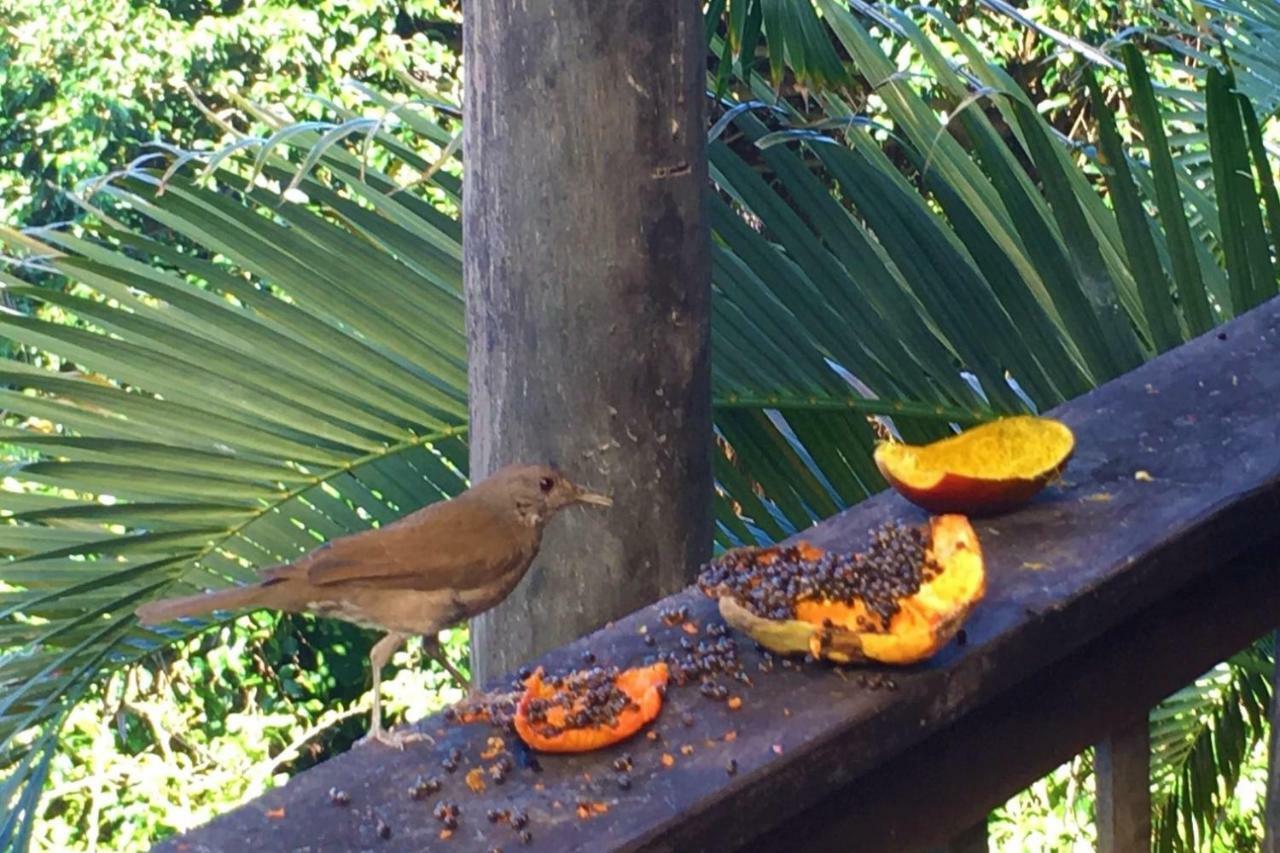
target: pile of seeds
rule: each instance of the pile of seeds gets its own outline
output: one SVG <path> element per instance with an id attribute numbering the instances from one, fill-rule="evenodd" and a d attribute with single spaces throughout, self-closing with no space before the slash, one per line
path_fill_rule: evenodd
<path id="1" fill-rule="evenodd" d="M 705 683 L 719 675 L 726 675 L 744 683 L 750 683 L 739 661 L 737 643 L 729 634 L 729 628 L 721 622 L 706 626 L 705 637 L 696 640 L 689 635 L 680 638 L 678 651 L 665 649 L 658 652 L 654 659 L 666 663 L 674 683 L 680 687 L 694 681 Z"/>
<path id="2" fill-rule="evenodd" d="M 620 670 L 616 667 L 592 667 L 557 678 L 547 678 L 544 683 L 554 689 L 555 695 L 548 698 L 535 698 L 530 701 L 527 710 L 527 719 L 546 736 L 554 736 L 567 729 L 576 729 L 613 726 L 625 710 L 639 708 L 629 696 L 617 687 L 616 683 Z M 554 725 L 548 721 L 548 712 L 557 707 L 565 709 L 563 725 Z"/>
<path id="3" fill-rule="evenodd" d="M 443 825 L 446 830 L 452 831 L 458 829 L 461 812 L 461 808 L 455 803 L 448 801 L 440 801 L 433 811 L 433 816 Z"/>
<path id="4" fill-rule="evenodd" d="M 860 600 L 886 631 L 902 600 L 916 593 L 922 585 L 941 571 L 929 554 L 930 539 L 927 527 L 906 526 L 891 521 L 870 532 L 866 552 L 855 554 L 824 553 L 815 560 L 805 559 L 801 547 L 777 548 L 771 561 L 763 564 L 752 551 L 732 551 L 702 568 L 698 584 L 706 594 L 714 596 L 732 595 L 757 616 L 775 620 L 795 618 L 795 603 L 806 600 L 824 600 L 850 604 Z"/>
<path id="5" fill-rule="evenodd" d="M 508 693 L 498 693 L 479 696 L 472 700 L 461 703 L 459 707 L 447 707 L 443 713 L 444 719 L 451 723 L 467 723 L 486 719 L 493 727 L 509 732 L 514 732 L 514 719 L 516 708 L 516 703 L 523 688 L 522 682 L 515 682 L 515 691 Z"/>
<path id="6" fill-rule="evenodd" d="M 425 778 L 419 774 L 408 790 L 409 798 L 416 800 L 422 800 L 440 791 L 443 786 L 443 782 L 437 777 Z"/>
<path id="7" fill-rule="evenodd" d="M 680 607 L 662 608 L 659 612 L 659 617 L 664 624 L 670 626 L 676 625 L 688 621 L 689 617 L 689 608 L 685 606 Z"/>
<path id="8" fill-rule="evenodd" d="M 527 828 L 529 824 L 529 818 L 527 812 L 509 809 L 489 809 L 486 816 L 490 824 L 507 823 L 516 833 L 522 844 L 530 844 L 533 839 L 531 831 Z"/>

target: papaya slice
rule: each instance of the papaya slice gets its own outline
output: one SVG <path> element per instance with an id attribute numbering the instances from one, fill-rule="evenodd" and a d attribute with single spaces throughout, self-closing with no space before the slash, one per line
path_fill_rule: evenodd
<path id="1" fill-rule="evenodd" d="M 1064 469 L 1073 452 L 1075 440 L 1069 427 L 1053 419 L 1030 416 L 1014 416 L 993 421 L 927 445 L 919 446 L 893 442 L 881 443 L 874 452 L 874 460 L 885 479 L 907 500 L 933 513 L 961 513 L 975 517 L 1008 511 L 1028 502 Z"/>
<path id="2" fill-rule="evenodd" d="M 873 533 L 868 551 L 855 555 L 835 555 L 809 545 L 729 552 L 699 578 L 704 592 L 718 598 L 721 615 L 728 624 L 778 654 L 808 654 L 840 663 L 871 661 L 894 665 L 908 665 L 930 658 L 951 640 L 985 592 L 985 573 L 980 543 L 967 518 L 957 515 L 935 516 L 924 529 L 888 525 Z"/>
<path id="3" fill-rule="evenodd" d="M 576 672 L 561 678 L 548 678 L 540 668 L 525 680 L 525 690 L 517 706 L 514 723 L 517 734 L 531 748 L 544 752 L 563 753 L 592 751 L 620 742 L 632 736 L 659 715 L 669 675 L 667 664 L 661 663 L 619 671 L 614 668 L 597 668 Z"/>

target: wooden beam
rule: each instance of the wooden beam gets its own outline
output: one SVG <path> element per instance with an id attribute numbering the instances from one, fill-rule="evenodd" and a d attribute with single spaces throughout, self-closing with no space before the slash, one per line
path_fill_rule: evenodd
<path id="1" fill-rule="evenodd" d="M 1135 853 L 1149 850 L 1151 839 L 1150 751 L 1150 731 L 1147 713 L 1143 713 L 1114 731 L 1096 745 L 1095 754 L 1097 829 L 1097 848 L 1100 853 Z"/>
<path id="2" fill-rule="evenodd" d="M 702 696 L 695 683 L 671 686 L 651 731 L 619 747 L 583 755 L 537 757 L 537 768 L 518 762 L 503 784 L 472 794 L 461 777 L 492 762 L 482 757 L 493 728 L 424 721 L 437 743 L 398 751 L 355 748 L 178 841 L 211 849 L 422 849 L 435 844 L 439 827 L 423 817 L 424 804 L 404 796 L 416 775 L 433 773 L 452 748 L 462 756 L 445 795 L 466 809 L 465 832 L 450 840 L 463 850 L 511 845 L 511 828 L 482 820 L 488 808 L 517 806 L 529 812 L 536 846 L 558 850 L 786 849 L 802 840 L 806 851 L 912 851 L 949 841 L 1048 770 L 1140 716 L 1166 695 L 1280 623 L 1280 532 L 1272 522 L 1280 506 L 1280 400 L 1280 306 L 1279 299 L 1178 350 L 1054 412 L 1077 432 L 1077 453 L 1061 484 L 1021 511 L 975 521 L 987 567 L 988 593 L 966 623 L 966 643 L 953 644 L 923 665 L 886 671 L 894 686 L 873 690 L 852 670 L 814 664 L 767 668 L 748 640 L 736 647 L 752 683 L 727 682 L 743 701 L 736 707 Z M 588 649 L 601 662 L 625 666 L 702 639 L 661 618 L 663 608 L 686 607 L 691 627 L 721 624 L 714 603 L 690 589 L 542 657 L 552 672 L 579 665 Z M 803 533 L 804 538 L 834 550 L 861 547 L 869 529 L 889 518 L 923 519 L 896 496 L 882 495 Z M 367 813 L 380 808 L 396 839 L 382 848 Z M 635 759 L 626 788 L 618 786 L 612 764 L 626 750 Z M 352 808 L 335 811 L 326 795 L 330 786 L 345 786 Z M 575 811 L 580 799 L 607 807 L 583 820 Z"/>
<path id="3" fill-rule="evenodd" d="M 1263 849 L 1264 853 L 1280 853 L 1280 652 L 1278 652 L 1272 680 L 1272 695 L 1269 710 L 1269 742 L 1267 786 L 1264 815 L 1264 838 Z M 1275 636 L 1277 650 L 1280 650 L 1280 631 Z"/>
<path id="4" fill-rule="evenodd" d="M 1280 614 L 1280 567 L 1274 559 L 1279 540 L 1239 558 L 1215 576 L 1201 580 L 1140 613 L 986 704 L 981 713 L 969 714 L 866 773 L 844 789 L 828 790 L 822 802 L 796 815 L 755 841 L 763 848 L 794 833 L 805 832 L 807 850 L 852 853 L 892 850 L 907 853 L 945 842 L 956 827 L 968 826 L 1099 739 L 1099 733 L 1117 729 L 1265 632 Z M 1204 619 L 1205 613 L 1232 612 L 1232 620 Z M 928 804 L 928 821 L 920 818 L 921 803 Z"/>
<path id="5" fill-rule="evenodd" d="M 935 846 L 929 849 L 929 853 L 987 853 L 989 848 L 987 819 L 984 818 L 958 834 L 945 844 Z"/>
<path id="6" fill-rule="evenodd" d="M 358 748 L 309 771 L 201 829 L 159 846 L 164 853 L 308 847 L 314 851 L 430 849 L 439 826 L 422 815 L 435 804 L 412 801 L 404 793 L 418 775 L 439 775 L 450 789 L 440 797 L 462 803 L 472 843 L 458 849 L 508 848 L 512 835 L 508 827 L 489 828 L 482 818 L 488 807 L 522 807 L 533 817 L 536 842 L 556 850 L 789 850 L 801 838 L 808 853 L 910 853 L 951 842 L 958 828 L 971 827 L 1011 796 L 1190 680 L 1267 630 L 1280 617 L 1280 565 L 1273 559 L 1280 542 L 1272 542 L 1129 619 L 1116 628 L 907 748 L 891 748 L 885 760 L 857 772 L 848 784 L 831 783 L 839 768 L 857 766 L 927 718 L 927 707 L 906 702 L 910 681 L 900 679 L 898 691 L 862 692 L 862 702 L 850 701 L 857 689 L 825 671 L 757 673 L 748 705 L 733 714 L 690 691 L 671 690 L 653 742 L 641 738 L 614 750 L 574 757 L 542 757 L 536 774 L 521 766 L 502 787 L 472 796 L 461 779 L 492 733 L 487 727 L 431 727 L 439 746 L 401 752 Z M 875 704 L 881 727 L 856 710 L 849 735 L 804 753 L 800 745 L 813 737 L 814 702 L 821 699 L 846 711 Z M 631 791 L 618 791 L 610 763 L 623 750 L 635 758 Z M 572 813 L 580 796 L 610 802 L 610 813 L 585 824 Z M 464 767 L 451 776 L 439 769 L 439 757 L 455 746 L 464 750 Z M 393 844 L 379 844 L 370 810 L 376 806 L 396 833 Z M 332 808 L 327 792 L 334 785 L 351 795 L 354 813 Z M 571 665 L 584 644 L 574 644 L 556 658 Z M 677 759 L 670 771 L 658 762 L 663 752 Z M 731 755 L 740 765 L 732 777 L 723 768 Z M 735 811 L 732 804 L 750 798 L 752 810 Z M 732 745 L 719 741 L 729 729 L 737 733 Z M 635 635 L 632 623 L 620 625 L 619 635 Z M 807 798 L 811 804 L 797 811 L 788 804 Z M 933 702 L 943 701 L 945 685 L 938 685 Z M 695 745 L 692 757 L 681 754 L 684 744 Z M 682 722 L 685 714 L 696 714 L 692 728 Z M 782 756 L 772 753 L 773 742 L 784 746 Z M 268 817 L 279 808 L 288 820 Z M 1233 619 L 1212 618 L 1227 611 Z"/>
<path id="7" fill-rule="evenodd" d="M 705 152 L 705 44 L 700 4 L 644 0 L 567 4 L 553 0 L 468 0 L 464 30 L 465 108 L 464 268 L 469 346 L 471 473 L 476 478 L 512 461 L 553 461 L 575 479 L 611 493 L 617 503 L 611 512 L 571 512 L 551 526 L 530 577 L 505 603 L 473 623 L 473 662 L 481 682 L 685 585 L 710 552 L 712 537 L 711 413 L 709 352 L 710 266 L 704 199 L 708 177 Z"/>

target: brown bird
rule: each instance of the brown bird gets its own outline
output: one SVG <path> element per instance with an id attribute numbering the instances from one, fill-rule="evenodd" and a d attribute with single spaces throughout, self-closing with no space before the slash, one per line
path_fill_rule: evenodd
<path id="1" fill-rule="evenodd" d="M 290 612 L 310 612 L 386 632 L 370 653 L 373 675 L 373 706 L 371 726 L 366 739 L 399 746 L 420 736 L 383 731 L 380 704 L 380 671 L 409 635 L 423 635 L 425 652 L 443 664 L 463 685 L 466 681 L 439 652 L 438 632 L 497 605 L 516 587 L 537 555 L 545 526 L 558 510 L 573 504 L 612 505 L 611 499 L 575 484 L 554 468 L 544 465 L 510 465 L 452 499 L 430 505 L 385 526 L 332 540 L 292 563 L 264 569 L 260 583 L 147 603 L 135 611 L 144 625 L 219 611 L 266 608 Z"/>

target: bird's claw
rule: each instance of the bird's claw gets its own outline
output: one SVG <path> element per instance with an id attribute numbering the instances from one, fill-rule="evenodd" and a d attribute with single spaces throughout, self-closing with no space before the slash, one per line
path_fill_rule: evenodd
<path id="1" fill-rule="evenodd" d="M 411 730 L 398 730 L 392 731 L 377 729 L 370 732 L 358 741 L 356 745 L 364 745 L 368 743 L 375 742 L 400 750 L 404 749 L 406 745 L 423 741 L 435 746 L 435 739 L 427 734 Z"/>

